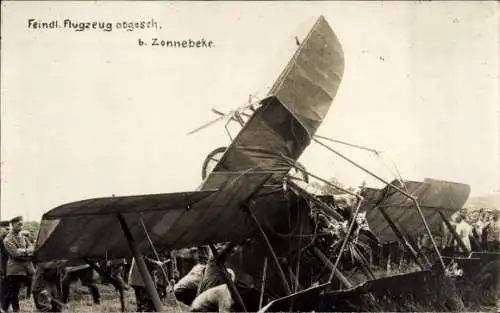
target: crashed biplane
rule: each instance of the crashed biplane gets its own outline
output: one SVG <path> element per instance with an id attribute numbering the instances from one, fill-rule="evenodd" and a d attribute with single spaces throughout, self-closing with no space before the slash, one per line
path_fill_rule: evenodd
<path id="1" fill-rule="evenodd" d="M 413 193 L 430 194 L 443 190 L 410 183 L 387 183 L 387 187 L 364 195 L 345 190 L 358 200 L 348 216 L 338 210 L 332 197 L 323 197 L 307 192 L 290 174 L 293 169 L 305 172 L 304 168 L 297 164 L 297 160 L 313 140 L 337 93 L 344 73 L 344 58 L 342 46 L 324 17 L 320 17 L 303 40 L 266 97 L 253 106 L 246 122 L 241 117 L 238 111 L 231 113 L 231 118 L 239 122 L 243 127 L 228 147 L 214 150 L 205 161 L 202 182 L 197 191 L 90 199 L 64 204 L 43 214 L 33 259 L 38 263 L 71 264 L 134 257 L 158 312 L 163 308 L 142 256 L 184 248 L 211 245 L 215 254 L 214 244 L 228 241 L 240 247 L 226 262 L 236 274 L 236 284 L 227 283 L 240 311 L 261 309 L 262 304 L 269 303 L 263 310 L 303 310 L 312 306 L 317 310 L 363 310 L 369 307 L 352 307 L 353 299 L 362 304 L 387 291 L 387 280 L 395 286 L 393 299 L 403 298 L 422 286 L 421 281 L 430 281 L 439 276 L 432 270 L 433 264 L 423 267 L 421 272 L 396 277 L 378 278 L 367 268 L 363 270 L 367 278 L 364 284 L 357 286 L 339 270 L 340 257 L 354 229 L 357 214 L 363 209 L 382 240 L 403 240 L 392 224 L 389 215 L 401 214 L 396 220 L 408 226 L 416 226 L 409 220 L 420 219 L 423 226 L 406 229 L 410 232 L 430 232 L 435 223 L 435 212 L 427 209 L 461 206 L 468 196 L 463 200 L 464 188 L 454 203 L 429 201 L 420 207 Z M 317 220 L 320 215 L 348 223 L 347 234 L 335 256 L 330 254 L 318 244 L 324 234 L 319 229 Z M 409 290 L 398 290 L 393 283 L 404 279 L 418 281 L 420 285 L 410 284 Z M 400 209 L 412 203 L 412 210 L 407 220 L 402 216 L 411 210 Z M 208 169 L 208 161 L 213 159 L 211 154 L 218 154 L 214 163 Z M 386 229 L 391 229 L 397 236 L 389 235 Z M 438 266 L 444 267 L 441 258 Z"/>
<path id="2" fill-rule="evenodd" d="M 260 104 L 197 191 L 173 193 L 91 199 L 65 204 L 51 210 L 43 215 L 33 257 L 36 262 L 63 260 L 70 261 L 113 259 L 133 256 L 140 260 L 140 255 L 151 254 L 157 249 L 170 250 L 230 241 L 240 243 L 258 233 L 265 237 L 264 229 L 278 229 L 289 209 L 289 192 L 282 192 L 283 181 L 293 164 L 306 148 L 326 115 L 336 94 L 342 78 L 344 69 L 344 58 L 341 44 L 325 19 L 320 17 L 303 41 L 265 99 Z M 284 273 L 275 253 L 273 261 L 282 278 L 290 276 Z M 278 291 L 278 295 L 287 295 L 291 292 L 287 282 L 283 281 L 284 294 Z M 272 243 L 263 243 L 264 249 L 272 249 Z M 155 300 L 155 306 L 158 311 L 161 306 Z M 141 272 L 146 276 L 145 269 L 141 266 Z M 236 273 L 240 277 L 245 277 L 244 273 Z M 154 293 L 149 283 L 148 290 Z"/>

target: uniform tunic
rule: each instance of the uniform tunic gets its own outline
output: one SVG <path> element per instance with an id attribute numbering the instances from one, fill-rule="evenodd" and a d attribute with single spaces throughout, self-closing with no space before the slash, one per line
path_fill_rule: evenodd
<path id="1" fill-rule="evenodd" d="M 473 233 L 472 234 L 473 227 L 465 221 L 463 219 L 461 222 L 456 225 L 456 231 L 468 250 L 471 251 L 471 244 L 470 237 L 471 237 Z"/>
<path id="2" fill-rule="evenodd" d="M 17 234 L 11 232 L 5 237 L 4 242 L 5 248 L 9 256 L 7 263 L 7 273 L 6 284 L 7 288 L 2 305 L 2 310 L 7 311 L 11 305 L 14 312 L 19 312 L 19 292 L 22 284 L 27 282 L 30 277 L 34 275 L 35 271 L 33 264 L 30 260 L 30 244 L 26 238 Z"/>
<path id="3" fill-rule="evenodd" d="M 7 263 L 7 276 L 15 275 L 26 276 L 31 276 L 35 273 L 35 269 L 32 262 L 30 261 L 30 257 L 27 252 L 30 247 L 28 240 L 23 236 L 16 235 L 12 231 L 5 237 L 4 242 L 5 248 L 9 256 Z"/>

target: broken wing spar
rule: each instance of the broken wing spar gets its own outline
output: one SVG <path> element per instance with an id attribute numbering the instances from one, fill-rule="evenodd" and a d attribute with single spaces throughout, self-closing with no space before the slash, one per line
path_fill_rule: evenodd
<path id="1" fill-rule="evenodd" d="M 322 15 L 316 22 L 272 88 L 269 95 L 251 117 L 225 152 L 221 159 L 196 192 L 93 199 L 66 204 L 52 210 L 43 216 L 36 245 L 34 259 L 39 262 L 63 259 L 110 259 L 132 256 L 117 217 L 119 213 L 125 219 L 137 244 L 138 251 L 147 255 L 154 247 L 167 250 L 225 241 L 237 242 L 251 236 L 253 231 L 240 208 L 245 202 L 260 197 L 251 209 L 259 222 L 272 227 L 286 208 L 280 204 L 280 195 L 262 186 L 269 179 L 281 182 L 292 166 L 284 163 L 280 155 L 296 161 L 310 143 L 312 137 L 326 115 L 339 87 L 344 72 L 344 57 L 340 42 Z"/>

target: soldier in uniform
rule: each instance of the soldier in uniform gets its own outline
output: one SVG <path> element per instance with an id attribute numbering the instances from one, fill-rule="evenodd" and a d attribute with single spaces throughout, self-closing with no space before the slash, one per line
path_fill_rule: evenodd
<path id="1" fill-rule="evenodd" d="M 226 275 L 225 271 L 219 266 L 219 262 L 224 264 L 228 257 L 233 253 L 235 249 L 235 245 L 231 243 L 220 244 L 217 248 L 217 257 L 210 252 L 210 255 L 206 266 L 204 272 L 203 278 L 198 287 L 198 295 L 211 288 L 225 283 L 224 275 Z"/>
<path id="2" fill-rule="evenodd" d="M 57 286 L 60 279 L 60 269 L 54 268 L 50 268 L 45 264 L 39 264 L 34 275 L 32 288 L 33 292 L 33 298 L 36 309 L 41 312 L 60 312 L 67 306 L 59 300 L 60 296 Z"/>
<path id="3" fill-rule="evenodd" d="M 4 302 L 6 287 L 6 278 L 5 280 L 6 274 L 8 256 L 4 246 L 4 240 L 9 231 L 8 229 L 9 223 L 10 222 L 0 222 L 0 304 Z"/>
<path id="4" fill-rule="evenodd" d="M 486 241 L 487 251 L 494 252 L 500 252 L 500 232 L 499 213 L 496 211 L 492 211 L 491 213 L 489 222 L 487 226 L 487 230 Z"/>
<path id="5" fill-rule="evenodd" d="M 138 266 L 135 259 L 132 259 L 132 263 L 129 274 L 129 278 L 128 280 L 130 285 L 134 290 L 136 302 L 137 307 L 136 312 L 154 312 L 154 306 L 153 302 L 146 289 L 145 284 L 140 273 Z M 153 271 L 153 266 L 145 257 L 145 262 L 150 275 Z"/>
<path id="6" fill-rule="evenodd" d="M 11 304 L 14 312 L 19 312 L 19 294 L 22 283 L 26 281 L 27 278 L 34 275 L 35 271 L 33 264 L 30 260 L 33 252 L 33 248 L 25 238 L 19 234 L 23 226 L 23 218 L 20 216 L 11 219 L 11 230 L 5 238 L 4 243 L 5 248 L 9 257 L 7 263 L 7 273 L 6 282 L 7 288 L 4 301 L 2 304 L 2 310 L 7 311 Z"/>

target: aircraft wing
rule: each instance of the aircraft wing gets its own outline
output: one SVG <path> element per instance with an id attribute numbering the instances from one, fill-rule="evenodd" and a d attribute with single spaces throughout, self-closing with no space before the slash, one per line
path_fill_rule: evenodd
<path id="1" fill-rule="evenodd" d="M 118 219 L 118 213 L 123 216 L 131 231 L 140 252 L 149 255 L 154 249 L 175 249 L 227 241 L 238 242 L 252 235 L 253 230 L 241 208 L 230 204 L 234 202 L 233 198 L 242 196 L 251 197 L 255 189 L 248 189 L 247 185 L 262 185 L 270 175 L 259 173 L 248 173 L 244 175 L 234 175 L 218 190 L 210 190 L 163 194 L 101 198 L 72 202 L 55 208 L 43 215 L 35 248 L 34 261 L 39 262 L 59 260 L 103 259 L 114 259 L 133 256 L 131 252 Z M 282 207 L 271 205 L 264 210 L 257 207 L 253 210 L 258 220 L 266 225 L 273 224 L 280 216 L 275 212 Z M 258 190 L 264 192 L 266 188 Z"/>
<path id="2" fill-rule="evenodd" d="M 400 229 L 404 233 L 408 234 L 413 237 L 426 232 L 425 227 L 415 205 L 412 200 L 391 188 L 387 187 L 381 190 L 370 189 L 364 197 L 366 202 L 365 207 L 367 212 L 366 217 L 371 230 L 384 242 L 398 241 L 398 239 L 381 213 L 376 206 L 383 208 L 388 215 Z M 428 224 L 432 232 L 436 235 L 440 235 L 443 221 L 438 212 L 439 210 L 448 219 L 464 205 L 468 198 L 470 193 L 470 186 L 465 184 L 438 180 L 426 179 L 425 182 L 407 181 L 404 182 L 408 193 L 416 197 Z M 391 183 L 401 188 L 401 184 L 397 181 Z M 372 207 L 368 209 L 369 203 Z"/>

